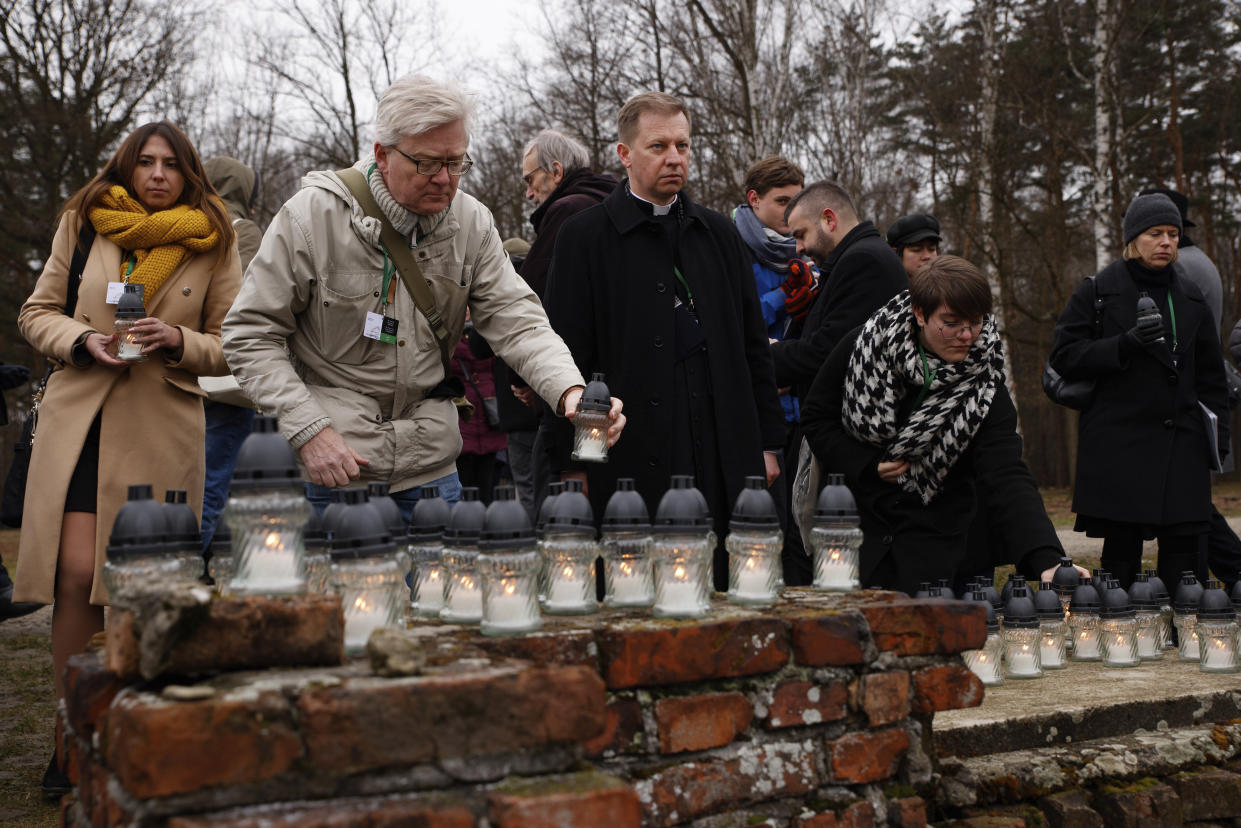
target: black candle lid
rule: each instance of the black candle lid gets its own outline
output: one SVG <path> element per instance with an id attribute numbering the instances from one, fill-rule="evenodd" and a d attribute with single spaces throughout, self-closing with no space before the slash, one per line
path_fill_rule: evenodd
<path id="1" fill-rule="evenodd" d="M 462 487 L 460 500 L 452 508 L 448 524 L 444 531 L 443 536 L 446 543 L 467 544 L 477 543 L 485 521 L 486 507 L 479 499 L 479 491 L 477 487 Z"/>
<path id="2" fill-rule="evenodd" d="M 565 489 L 565 483 L 558 481 L 548 483 L 548 493 L 540 505 L 535 524 L 536 537 L 541 538 L 556 501 Z"/>
<path id="3" fill-rule="evenodd" d="M 158 554 L 172 551 L 167 541 L 167 518 L 162 504 L 153 500 L 151 484 L 129 485 L 127 502 L 121 506 L 114 521 L 106 553 L 109 559 L 117 560 L 130 556 Z"/>
<path id="4" fill-rule="evenodd" d="M 1060 558 L 1060 564 L 1053 574 L 1052 583 L 1057 592 L 1067 595 L 1071 593 L 1077 586 L 1080 574 L 1074 566 L 1071 558 L 1066 556 Z"/>
<path id="5" fill-rule="evenodd" d="M 858 509 L 856 501 L 851 491 L 845 484 L 843 474 L 833 473 L 827 476 L 827 482 L 820 494 L 817 501 L 815 513 L 816 522 L 821 520 L 825 522 L 854 521 L 858 519 Z"/>
<path id="6" fill-rule="evenodd" d="M 369 502 L 378 509 L 384 521 L 385 527 L 395 542 L 401 542 L 407 533 L 406 524 L 401 514 L 400 509 L 395 500 L 389 495 L 389 484 L 385 482 L 370 482 L 367 487 Z"/>
<path id="7" fill-rule="evenodd" d="M 167 541 L 178 549 L 199 551 L 201 547 L 201 538 L 199 521 L 194 512 L 187 502 L 187 492 L 183 490 L 166 490 L 165 502 L 163 507 L 167 526 Z"/>
<path id="8" fill-rule="evenodd" d="M 1002 610 L 1003 604 L 999 591 L 995 588 L 993 576 L 985 575 L 977 576 L 977 582 L 979 587 L 986 595 L 994 610 L 997 614 Z"/>
<path id="9" fill-rule="evenodd" d="M 1207 581 L 1199 600 L 1197 615 L 1199 621 L 1206 620 L 1228 621 L 1236 619 L 1236 611 L 1228 595 L 1219 581 L 1212 579 Z"/>
<path id="10" fill-rule="evenodd" d="M 975 589 L 971 591 L 967 591 L 965 600 L 981 603 L 985 607 L 986 613 L 986 625 L 989 632 L 994 632 L 998 630 L 1000 625 L 998 619 L 995 609 L 985 591 L 981 589 Z"/>
<path id="11" fill-rule="evenodd" d="M 367 499 L 367 493 L 362 490 L 349 490 L 345 498 L 346 507 L 340 516 L 329 540 L 328 547 L 332 560 L 336 561 L 372 557 L 382 557 L 394 554 L 397 546 L 386 527 L 381 511 Z"/>
<path id="12" fill-rule="evenodd" d="M 578 404 L 578 410 L 587 410 L 608 412 L 611 407 L 611 395 L 604 379 L 604 374 L 596 372 L 592 376 L 591 381 L 586 385 Z"/>
<path id="13" fill-rule="evenodd" d="M 143 302 L 144 286 L 136 283 L 128 283 L 123 286 L 123 291 L 118 301 L 115 315 L 116 319 L 136 320 L 146 318 L 147 314 Z"/>
<path id="14" fill-rule="evenodd" d="M 779 527 L 779 518 L 774 500 L 767 488 L 766 479 L 761 476 L 747 476 L 742 490 L 735 501 L 730 520 L 730 529 L 770 529 Z"/>
<path id="15" fill-rule="evenodd" d="M 485 551 L 497 552 L 507 550 L 533 547 L 536 543 L 533 528 L 530 524 L 528 514 L 516 496 L 515 487 L 506 485 L 495 487 L 493 501 L 487 508 L 483 527 L 480 537 L 480 548 Z"/>
<path id="16" fill-rule="evenodd" d="M 918 587 L 913 596 L 914 599 L 922 599 L 931 597 L 932 584 L 928 581 L 923 581 L 919 583 Z"/>
<path id="17" fill-rule="evenodd" d="M 1171 596 L 1166 585 L 1158 575 L 1156 569 L 1147 569 L 1142 573 L 1146 575 L 1156 598 L 1162 604 L 1171 604 Z"/>
<path id="18" fill-rule="evenodd" d="M 1040 619 L 1056 619 L 1063 620 L 1064 614 L 1059 595 L 1053 581 L 1042 581 L 1033 598 L 1035 609 Z"/>
<path id="19" fill-rule="evenodd" d="M 1093 583 L 1093 579 L 1084 576 L 1079 579 L 1078 587 L 1074 591 L 1070 603 L 1070 613 L 1079 612 L 1098 612 L 1101 600 L 1099 594 Z"/>
<path id="20" fill-rule="evenodd" d="M 581 481 L 577 479 L 566 481 L 564 490 L 558 497 L 550 512 L 544 528 L 545 535 L 568 532 L 579 533 L 585 531 L 594 534 L 594 520 L 593 511 L 589 499 L 584 493 Z"/>
<path id="21" fill-rule="evenodd" d="M 440 539 L 451 517 L 451 507 L 440 495 L 439 486 L 427 485 L 421 488 L 419 500 L 415 503 L 410 524 L 408 528 L 408 536 L 415 541 L 432 541 Z"/>
<path id="22" fill-rule="evenodd" d="M 230 487 L 234 491 L 246 491 L 262 489 L 301 486 L 302 482 L 294 450 L 278 430 L 276 417 L 259 415 L 254 418 L 251 434 L 241 444 Z"/>
<path id="23" fill-rule="evenodd" d="M 1198 605 L 1203 588 L 1192 571 L 1183 571 L 1181 581 L 1177 587 L 1173 604 L 1176 614 L 1196 614 Z"/>
<path id="24" fill-rule="evenodd" d="M 307 551 L 321 551 L 326 549 L 328 534 L 324 524 L 323 515 L 312 509 L 309 517 L 303 527 L 303 540 Z"/>
<path id="25" fill-rule="evenodd" d="M 1151 584 L 1147 575 L 1139 574 L 1128 590 L 1129 600 L 1135 609 L 1152 610 L 1157 610 L 1160 603 Z"/>
<path id="26" fill-rule="evenodd" d="M 1235 581 L 1230 592 L 1230 598 L 1235 608 L 1241 608 L 1241 580 Z"/>
<path id="27" fill-rule="evenodd" d="M 1121 587 L 1115 578 L 1110 578 L 1106 581 L 1105 590 L 1102 597 L 1100 615 L 1104 618 L 1123 618 L 1135 616 L 1136 611 L 1130 602 L 1128 593 Z"/>
<path id="28" fill-rule="evenodd" d="M 607 502 L 602 523 L 604 528 L 641 530 L 650 528 L 650 519 L 648 510 L 642 496 L 635 490 L 635 482 L 633 478 L 619 478 L 616 482 L 616 490 Z"/>
<path id="29" fill-rule="evenodd" d="M 695 485 L 693 476 L 675 475 L 671 477 L 671 487 L 663 494 L 657 509 L 654 524 L 656 530 L 666 532 L 695 532 L 704 531 L 711 526 L 711 519 L 705 508 L 705 499 Z"/>
<path id="30" fill-rule="evenodd" d="M 1010 595 L 1004 607 L 1004 613 L 1003 626 L 1007 628 L 1038 628 L 1039 620 L 1033 600 L 1023 579 L 1012 585 Z M 1010 578 L 1010 583 L 1018 577 Z"/>

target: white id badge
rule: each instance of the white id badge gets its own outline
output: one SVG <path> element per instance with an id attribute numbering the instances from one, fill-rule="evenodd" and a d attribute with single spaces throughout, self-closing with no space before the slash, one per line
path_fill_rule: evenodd
<path id="1" fill-rule="evenodd" d="M 367 312 L 363 332 L 364 337 L 374 340 L 380 340 L 381 336 L 383 320 L 383 315 L 373 312 Z"/>
<path id="2" fill-rule="evenodd" d="M 106 298 L 106 303 L 112 305 L 117 305 L 124 291 L 124 282 L 109 282 L 107 287 Z"/>

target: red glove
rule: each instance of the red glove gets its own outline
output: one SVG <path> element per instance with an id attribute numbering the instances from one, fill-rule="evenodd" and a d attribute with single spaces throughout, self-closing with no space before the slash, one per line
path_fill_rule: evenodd
<path id="1" fill-rule="evenodd" d="M 785 294 L 785 310 L 794 321 L 801 321 L 807 314 L 812 300 L 816 291 L 812 291 L 813 278 L 806 262 L 800 259 L 791 259 L 789 263 L 789 274 L 780 286 L 780 290 Z"/>

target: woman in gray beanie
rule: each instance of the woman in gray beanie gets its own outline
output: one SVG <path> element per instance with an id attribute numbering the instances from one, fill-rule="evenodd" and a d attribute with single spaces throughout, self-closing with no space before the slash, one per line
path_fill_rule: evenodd
<path id="1" fill-rule="evenodd" d="M 1166 195 L 1152 194 L 1134 198 L 1123 217 L 1123 259 L 1113 262 L 1076 290 L 1056 325 L 1050 363 L 1067 380 L 1095 380 L 1094 399 L 1080 416 L 1073 506 L 1076 530 L 1103 539 L 1102 563 L 1126 588 L 1140 571 L 1143 540 L 1159 539 L 1159 576 L 1172 589 L 1185 569 L 1206 577 L 1199 546 L 1211 515 L 1210 474 L 1213 462 L 1206 410 L 1217 416 L 1218 446 L 1227 450 L 1227 413 L 1223 363 L 1215 321 L 1199 290 L 1174 269 L 1181 226 L 1180 212 Z M 1140 296 L 1152 299 L 1158 313 L 1137 314 Z"/>

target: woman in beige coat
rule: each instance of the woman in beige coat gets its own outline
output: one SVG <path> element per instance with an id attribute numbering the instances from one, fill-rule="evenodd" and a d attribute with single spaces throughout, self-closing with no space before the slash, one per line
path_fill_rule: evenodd
<path id="1" fill-rule="evenodd" d="M 203 172 L 197 152 L 181 130 L 167 121 L 144 125 L 128 136 L 102 171 L 67 201 L 47 264 L 18 318 L 22 335 L 58 366 L 47 383 L 30 464 L 14 600 L 53 603 L 53 662 L 58 697 L 63 695 L 62 674 L 69 655 L 82 651 L 92 636 L 103 629 L 107 595 L 100 577 L 111 527 L 131 484 L 151 483 L 158 498 L 167 489 L 186 489 L 196 512 L 202 507 L 204 418 L 197 376 L 227 374 L 219 337 L 220 325 L 240 286 L 240 268 L 231 221 Z M 147 360 L 133 363 L 117 360 L 114 327 L 118 282 L 142 284 L 147 315 L 132 328 Z M 70 263 L 83 217 L 89 218 L 97 233 L 87 257 L 74 316 L 65 316 Z M 50 793 L 66 785 L 54 755 L 43 784 Z"/>

